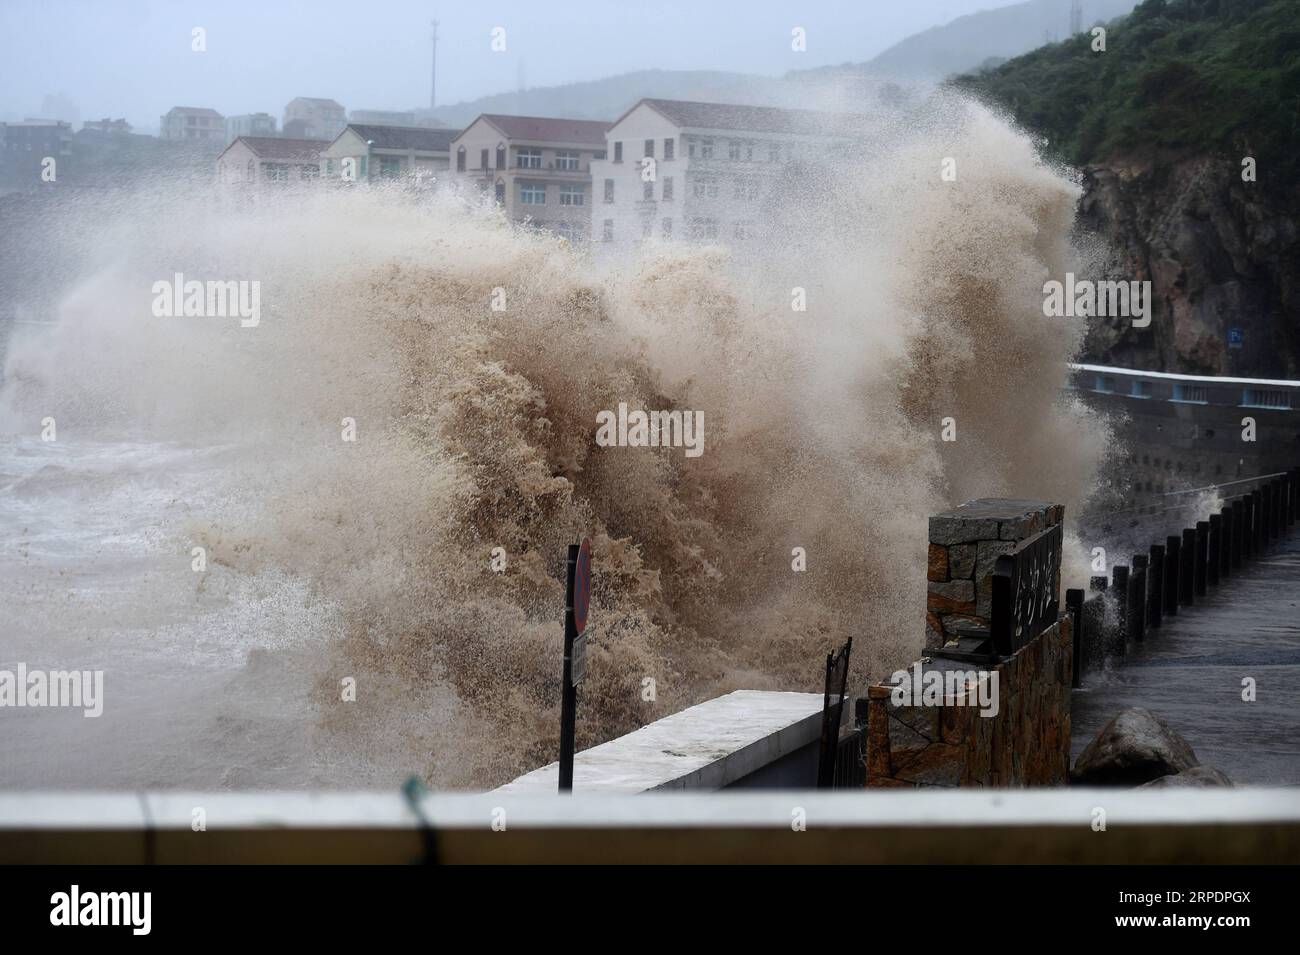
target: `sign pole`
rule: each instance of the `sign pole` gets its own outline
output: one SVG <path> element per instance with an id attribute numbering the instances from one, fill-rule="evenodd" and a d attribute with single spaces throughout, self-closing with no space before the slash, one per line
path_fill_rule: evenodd
<path id="1" fill-rule="evenodd" d="M 576 688 L 572 679 L 572 655 L 574 641 L 577 635 L 574 613 L 575 574 L 580 546 L 572 543 L 568 548 L 567 567 L 564 649 L 562 683 L 561 724 L 559 766 L 559 792 L 570 792 L 573 787 L 573 769 L 576 729 Z"/>

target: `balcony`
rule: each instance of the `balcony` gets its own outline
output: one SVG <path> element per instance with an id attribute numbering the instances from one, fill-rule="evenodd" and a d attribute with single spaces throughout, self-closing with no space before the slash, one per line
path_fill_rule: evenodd
<path id="1" fill-rule="evenodd" d="M 508 173 L 524 176 L 530 176 L 561 181 L 586 181 L 590 179 L 590 169 L 582 168 L 576 170 L 559 168 L 554 162 L 544 163 L 540 166 L 522 165 L 516 162 L 508 164 L 503 170 L 493 166 L 486 169 L 480 168 L 468 170 L 467 174 L 487 179 L 502 173 Z"/>

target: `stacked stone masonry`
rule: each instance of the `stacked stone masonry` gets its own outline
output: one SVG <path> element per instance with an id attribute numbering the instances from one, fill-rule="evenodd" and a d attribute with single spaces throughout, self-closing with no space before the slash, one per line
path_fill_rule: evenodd
<path id="1" fill-rule="evenodd" d="M 972 501 L 930 518 L 925 648 L 933 650 L 954 639 L 958 627 L 988 627 L 991 610 L 992 592 L 991 576 L 994 564 L 999 556 L 1012 552 L 1025 539 L 1062 522 L 1063 506 L 1044 502 L 988 499 Z"/>
<path id="2" fill-rule="evenodd" d="M 1021 649 L 992 668 L 997 674 L 998 704 L 996 715 L 982 716 L 979 708 L 945 695 L 939 705 L 923 705 L 918 701 L 896 704 L 891 683 L 868 687 L 867 786 L 916 787 L 1064 785 L 1068 779 L 1072 650 L 1070 619 L 1062 618 Z M 930 517 L 925 645 L 928 653 L 955 642 L 959 628 L 989 628 L 992 598 L 992 573 L 997 557 L 1016 551 L 1025 541 L 1063 521 L 1063 506 L 1049 502 L 981 499 Z M 923 673 L 987 669 L 974 664 L 927 656 L 920 662 Z"/>
<path id="3" fill-rule="evenodd" d="M 1013 787 L 1067 784 L 1069 767 L 1072 654 L 1071 621 L 1067 615 L 997 667 L 998 706 L 996 715 L 982 717 L 980 709 L 945 695 L 941 705 L 894 705 L 892 684 L 882 683 L 868 687 L 867 787 Z M 976 665 L 936 659 L 921 663 L 923 672 L 979 669 Z"/>

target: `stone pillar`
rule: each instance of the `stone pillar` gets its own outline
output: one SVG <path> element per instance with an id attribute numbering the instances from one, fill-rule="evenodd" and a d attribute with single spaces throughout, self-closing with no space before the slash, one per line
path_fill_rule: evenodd
<path id="1" fill-rule="evenodd" d="M 964 627 L 989 627 L 992 599 L 991 575 L 996 558 L 1014 550 L 1020 542 L 1063 521 L 1063 506 L 1046 502 L 1017 500 L 979 499 L 932 516 L 929 521 L 928 589 L 926 615 L 926 649 L 934 649 L 955 638 L 957 629 Z"/>

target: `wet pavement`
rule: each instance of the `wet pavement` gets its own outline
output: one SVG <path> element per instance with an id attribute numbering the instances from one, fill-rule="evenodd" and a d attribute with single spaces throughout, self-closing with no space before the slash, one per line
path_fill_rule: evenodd
<path id="1" fill-rule="evenodd" d="M 1143 644 L 1130 643 L 1123 664 L 1085 675 L 1083 689 L 1074 691 L 1072 706 L 1072 760 L 1077 757 L 1108 721 L 1125 707 L 1143 706 L 1158 714 L 1193 747 L 1202 764 L 1223 770 L 1235 783 L 1255 785 L 1300 785 L 1300 528 L 1293 527 L 1288 537 L 1187 608 L 1180 607 L 1176 618 L 1165 617 L 1161 628 L 1149 631 Z M 1255 702 L 1243 701 L 1247 677 L 1254 680 Z"/>

